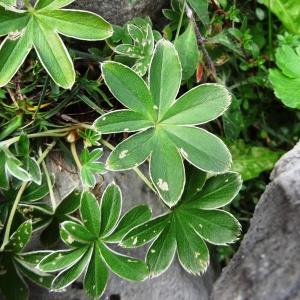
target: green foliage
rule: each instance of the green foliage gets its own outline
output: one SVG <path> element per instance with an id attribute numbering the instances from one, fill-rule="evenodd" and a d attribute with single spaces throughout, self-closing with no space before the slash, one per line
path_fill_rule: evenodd
<path id="1" fill-rule="evenodd" d="M 240 233 L 240 224 L 230 213 L 217 209 L 226 205 L 232 201 L 237 194 L 241 187 L 241 180 L 237 173 L 227 173 L 213 177 L 207 179 L 207 174 L 194 168 L 189 173 L 184 194 L 177 206 L 168 213 L 151 220 L 135 228 L 126 235 L 121 244 L 126 247 L 138 247 L 154 240 L 147 253 L 146 261 L 149 267 L 151 276 L 157 276 L 166 271 L 172 262 L 176 251 L 180 262 L 184 269 L 188 272 L 196 275 L 205 272 L 209 263 L 209 252 L 204 240 L 210 243 L 218 245 L 223 245 L 235 241 Z"/>
<path id="2" fill-rule="evenodd" d="M 231 97 L 228 92 L 222 85 L 210 84 L 199 86 L 188 92 L 175 101 L 180 86 L 182 73 L 178 55 L 173 45 L 162 39 L 156 46 L 149 72 L 149 86 L 134 72 L 123 65 L 113 62 L 107 62 L 102 65 L 103 75 L 106 83 L 116 98 L 129 109 L 112 112 L 104 115 L 95 122 L 95 127 L 102 133 L 142 131 L 119 144 L 109 157 L 107 161 L 107 169 L 117 171 L 130 169 L 142 164 L 151 154 L 150 167 L 150 176 L 159 194 L 168 206 L 174 206 L 179 200 L 183 191 L 185 180 L 185 175 L 182 157 L 204 171 L 223 172 L 230 168 L 231 157 L 229 152 L 221 140 L 205 130 L 192 126 L 205 123 L 217 118 L 229 107 Z"/>
<path id="3" fill-rule="evenodd" d="M 100 207 L 94 195 L 89 192 L 82 193 L 80 209 L 81 223 L 70 221 L 63 222 L 61 228 L 61 236 L 66 245 L 70 247 L 68 250 L 56 251 L 47 256 L 39 263 L 38 268 L 44 272 L 59 272 L 52 283 L 52 290 L 60 290 L 68 286 L 73 282 L 86 270 L 84 281 L 84 288 L 86 293 L 93 298 L 98 298 L 103 294 L 109 277 L 108 268 L 117 275 L 128 280 L 138 281 L 143 280 L 148 277 L 148 269 L 145 263 L 134 258 L 120 254 L 109 248 L 107 244 L 110 240 L 110 236 L 114 236 L 119 235 L 120 240 L 123 236 L 118 234 L 126 229 L 126 231 L 131 229 L 135 226 L 147 221 L 151 216 L 149 212 L 143 215 L 144 217 L 137 220 L 132 218 L 132 211 L 128 211 L 117 226 L 120 217 L 122 200 L 121 192 L 118 186 L 112 183 L 105 190 L 101 200 Z"/>
<path id="4" fill-rule="evenodd" d="M 300 7 L 298 2 L 294 0 L 261 0 L 264 4 L 268 6 L 273 13 L 280 19 L 283 24 L 289 31 L 293 33 L 300 34 Z"/>
<path id="5" fill-rule="evenodd" d="M 300 47 L 295 50 L 291 47 L 283 45 L 277 49 L 275 56 L 276 58 L 276 63 L 279 69 L 270 69 L 269 74 L 269 79 L 272 84 L 274 88 L 275 95 L 287 106 L 293 108 L 300 108 Z"/>
<path id="6" fill-rule="evenodd" d="M 42 64 L 56 84 L 65 88 L 71 88 L 75 80 L 75 71 L 69 54 L 57 32 L 74 38 L 86 40 L 100 40 L 108 38 L 112 35 L 112 30 L 110 25 L 99 16 L 88 12 L 61 9 L 72 1 L 62 1 L 56 0 L 52 1 L 44 0 L 39 0 L 34 7 L 29 6 L 27 11 L 17 11 L 12 8 L 2 7 L 0 1 L 0 36 L 8 35 L 1 45 L 0 56 L 0 86 L 6 85 L 20 68 L 31 49 L 34 48 Z"/>
<path id="7" fill-rule="evenodd" d="M 38 264 L 49 252 L 45 251 L 29 252 L 23 254 L 23 250 L 31 238 L 32 230 L 31 221 L 27 221 L 20 225 L 20 226 L 10 238 L 9 241 L 0 254 L 0 289 L 7 299 L 17 299 L 24 300 L 28 299 L 28 287 L 24 278 L 33 282 L 36 284 L 46 288 L 50 288 L 53 276 L 46 273 L 38 271 L 36 267 Z"/>
<path id="8" fill-rule="evenodd" d="M 262 172 L 267 171 L 272 169 L 274 165 L 283 153 L 280 151 L 272 151 L 265 147 L 250 146 L 245 144 L 241 139 L 234 144 L 231 145 L 230 148 L 233 158 L 233 162 L 232 169 L 242 175 L 243 180 L 249 180 L 258 177 Z"/>

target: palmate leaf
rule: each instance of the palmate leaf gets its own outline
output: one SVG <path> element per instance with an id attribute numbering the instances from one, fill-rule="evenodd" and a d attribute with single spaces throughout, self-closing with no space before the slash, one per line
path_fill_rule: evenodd
<path id="1" fill-rule="evenodd" d="M 78 39 L 95 41 L 106 39 L 112 35 L 112 27 L 105 20 L 93 13 L 66 9 L 60 9 L 74 1 L 60 0 L 38 0 L 33 10 L 21 11 L 10 8 L 7 4 L 2 2 L 5 7 L 2 6 L 0 1 L 0 36 L 7 35 L 0 48 L 0 86 L 3 86 L 9 82 L 22 64 L 33 47 L 35 49 L 42 64 L 55 83 L 64 88 L 71 88 L 75 80 L 75 71 L 69 54 L 59 35 L 60 34 Z"/>
<path id="2" fill-rule="evenodd" d="M 157 44 L 150 67 L 149 76 L 149 86 L 134 72 L 127 67 L 115 62 L 105 62 L 102 66 L 103 77 L 112 94 L 128 109 L 112 112 L 104 115 L 97 120 L 94 125 L 97 130 L 104 134 L 116 132 L 128 132 L 139 131 L 118 145 L 108 158 L 106 169 L 114 171 L 127 170 L 135 167 L 144 162 L 147 158 L 151 157 L 150 168 L 150 176 L 160 196 L 168 206 L 172 207 L 179 201 L 184 188 L 185 176 L 182 158 L 186 159 L 199 169 L 210 172 L 221 173 L 229 169 L 231 162 L 231 156 L 227 148 L 221 140 L 205 130 L 193 126 L 208 122 L 217 118 L 227 109 L 232 98 L 226 88 L 218 84 L 205 84 L 194 88 L 183 95 L 176 101 L 176 97 L 180 88 L 182 71 L 177 51 L 171 43 L 161 39 Z"/>
<path id="3" fill-rule="evenodd" d="M 47 256 L 39 263 L 38 268 L 44 272 L 60 272 L 55 278 L 52 284 L 52 290 L 60 290 L 66 287 L 76 280 L 85 271 L 84 284 L 84 288 L 87 294 L 93 298 L 99 298 L 104 292 L 109 276 L 109 269 L 119 276 L 128 280 L 133 280 L 137 281 L 144 280 L 148 275 L 148 270 L 147 265 L 143 261 L 127 256 L 118 253 L 109 248 L 105 243 L 117 242 L 121 241 L 125 234 L 136 226 L 148 221 L 151 217 L 151 213 L 148 207 L 142 206 L 134 208 L 127 213 L 118 224 L 121 210 L 122 198 L 121 192 L 118 186 L 114 182 L 105 189 L 102 197 L 100 206 L 93 194 L 89 192 L 83 192 L 81 200 L 80 210 L 81 222 L 68 221 L 61 224 L 61 236 L 66 245 L 70 247 L 70 250 L 66 250 L 56 251 Z"/>
<path id="4" fill-rule="evenodd" d="M 43 287 L 49 288 L 54 277 L 44 272 L 38 271 L 36 268 L 37 265 L 45 256 L 51 253 L 48 251 L 40 251 L 23 253 L 22 251 L 30 239 L 32 232 L 32 228 L 31 221 L 26 221 L 25 223 L 21 224 L 15 233 L 13 233 L 4 249 L 0 255 L 0 289 L 3 295 L 8 299 L 16 299 L 27 300 L 29 294 L 27 284 L 25 278 Z M 13 282 L 13 288 L 11 287 Z"/>
<path id="5" fill-rule="evenodd" d="M 276 59 L 276 63 L 279 69 L 269 69 L 269 79 L 274 89 L 276 97 L 280 99 L 286 106 L 299 109 L 300 107 L 300 53 L 296 51 L 290 46 L 282 46 L 278 48 L 275 55 Z"/>
<path id="6" fill-rule="evenodd" d="M 225 211 L 219 209 L 232 201 L 237 194 L 241 187 L 241 177 L 236 173 L 231 172 L 220 175 L 213 176 L 206 180 L 206 173 L 194 168 L 189 173 L 186 188 L 183 197 L 176 207 L 171 209 L 169 213 L 157 217 L 132 229 L 123 239 L 121 245 L 132 248 L 142 246 L 149 242 L 154 240 L 147 253 L 146 261 L 150 270 L 151 276 L 157 276 L 164 272 L 171 264 L 176 251 L 181 264 L 186 271 L 193 274 L 200 274 L 205 271 L 209 263 L 209 252 L 207 247 L 205 241 L 217 245 L 224 245 L 234 242 L 238 237 L 240 233 L 240 226 L 238 222 L 232 215 Z"/>

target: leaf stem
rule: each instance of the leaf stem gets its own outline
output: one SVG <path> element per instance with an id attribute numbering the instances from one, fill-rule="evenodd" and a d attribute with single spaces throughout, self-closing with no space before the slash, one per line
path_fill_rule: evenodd
<path id="1" fill-rule="evenodd" d="M 28 10 L 29 11 L 33 11 L 34 9 L 30 1 L 31 0 L 23 0 L 25 6 Z"/>
<path id="2" fill-rule="evenodd" d="M 174 43 L 176 42 L 179 36 L 182 25 L 184 13 L 185 13 L 186 1 L 187 0 L 184 0 L 184 1 L 180 17 L 179 22 L 177 29 L 175 38 Z"/>
<path id="3" fill-rule="evenodd" d="M 76 144 L 77 143 L 73 142 L 70 147 L 71 151 L 73 157 L 77 167 L 79 171 L 81 170 L 82 166 L 79 158 L 78 155 L 76 148 Z"/>
<path id="4" fill-rule="evenodd" d="M 140 171 L 138 167 L 134 167 L 136 168 L 133 168 L 134 172 L 139 176 L 142 181 L 144 181 L 147 186 L 156 194 L 158 194 L 157 193 L 151 181 Z M 103 139 L 101 139 L 100 142 L 105 146 L 112 151 L 116 148 L 111 144 Z"/>
<path id="5" fill-rule="evenodd" d="M 28 184 L 28 182 L 23 182 L 20 188 L 14 201 L 13 206 L 10 212 L 10 213 L 5 230 L 4 238 L 3 241 L 2 245 L 0 249 L 0 252 L 4 252 L 3 251 L 9 240 L 10 236 L 10 232 L 13 220 L 19 203 L 26 188 Z M 46 157 L 53 148 L 55 146 L 56 142 L 52 142 L 40 156 L 38 160 L 39 164 L 43 162 Z"/>

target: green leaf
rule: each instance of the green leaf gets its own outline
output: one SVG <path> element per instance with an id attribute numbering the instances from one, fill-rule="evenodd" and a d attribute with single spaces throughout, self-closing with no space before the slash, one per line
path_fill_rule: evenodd
<path id="1" fill-rule="evenodd" d="M 300 7 L 298 2 L 293 0 L 262 0 L 262 1 L 279 19 L 288 30 L 293 33 L 300 34 Z"/>
<path id="2" fill-rule="evenodd" d="M 212 177 L 207 180 L 203 188 L 194 195 L 195 196 L 189 195 L 191 199 L 184 204 L 190 207 L 196 207 L 202 209 L 212 209 L 219 208 L 225 206 L 233 200 L 236 196 L 241 188 L 242 184 L 241 176 L 237 173 L 231 172 L 226 173 Z"/>
<path id="3" fill-rule="evenodd" d="M 163 117 L 165 113 L 170 107 L 174 102 L 177 95 L 180 87 L 182 74 L 180 60 L 177 52 L 174 46 L 169 42 L 165 40 L 161 40 L 157 43 L 150 67 L 149 79 L 149 83 L 153 101 L 157 108 L 159 112 L 159 120 Z"/>
<path id="4" fill-rule="evenodd" d="M 8 6 L 16 6 L 17 0 L 1 0 L 1 2 Z"/>
<path id="5" fill-rule="evenodd" d="M 157 276 L 164 272 L 171 264 L 176 252 L 176 233 L 173 222 L 171 224 L 167 224 L 163 231 L 151 246 L 147 252 L 146 261 L 149 267 L 151 277 Z"/>
<path id="6" fill-rule="evenodd" d="M 156 217 L 156 218 L 138 226 L 130 231 L 129 233 L 125 235 L 121 243 L 123 247 L 129 247 L 127 248 L 138 247 L 144 245 L 155 238 L 156 237 L 162 232 L 169 220 L 169 215 L 161 215 L 163 216 Z"/>
<path id="7" fill-rule="evenodd" d="M 105 20 L 93 13 L 83 11 L 67 10 L 59 10 L 73 1 L 69 0 L 41 0 L 37 2 L 33 11 L 17 11 L 12 7 L 6 6 L 4 7 L 0 6 L 0 36 L 8 34 L 7 38 L 3 41 L 0 47 L 0 86 L 6 85 L 12 78 L 23 63 L 31 49 L 35 49 L 42 64 L 56 84 L 65 88 L 71 88 L 75 80 L 75 71 L 70 56 L 57 32 L 69 36 L 76 38 L 90 40 L 101 40 L 112 36 L 112 27 Z"/>
<path id="8" fill-rule="evenodd" d="M 149 247 L 146 260 L 152 276 L 157 276 L 167 270 L 171 263 L 177 250 L 180 263 L 187 272 L 194 274 L 201 274 L 206 270 L 209 263 L 209 254 L 208 249 L 204 240 L 212 244 L 219 245 L 223 245 L 234 242 L 239 237 L 241 229 L 240 224 L 232 215 L 227 212 L 215 209 L 214 208 L 230 203 L 241 187 L 241 182 L 239 176 L 234 173 L 227 173 L 210 178 L 206 181 L 206 174 L 194 167 L 190 167 L 188 179 L 184 193 L 184 198 L 166 214 L 157 217 L 134 228 L 124 236 L 121 245 L 127 247 L 138 247 L 154 240 L 153 244 Z M 210 203 L 204 207 L 203 203 Z M 211 196 L 211 203 L 208 202 Z"/>
<path id="9" fill-rule="evenodd" d="M 2 151 L 0 151 L 0 171 L 2 175 L 0 177 L 0 188 L 5 190 L 9 189 L 9 182 L 8 177 L 6 173 L 5 167 L 6 161 L 6 157 L 4 152 Z"/>
<path id="10" fill-rule="evenodd" d="M 90 152 L 89 151 L 89 150 L 85 148 L 82 152 L 80 156 L 80 158 L 82 165 L 80 172 L 80 175 L 83 186 L 93 188 L 96 184 L 96 175 L 99 174 L 104 174 L 105 172 L 105 168 L 103 163 L 99 161 L 99 160 L 103 153 L 103 149 L 95 149 Z"/>
<path id="11" fill-rule="evenodd" d="M 245 180 L 249 180 L 258 177 L 262 172 L 267 171 L 272 169 L 277 161 L 283 153 L 280 151 L 273 151 L 267 148 L 263 147 L 254 146 L 245 144 L 241 139 L 236 143 L 231 145 L 230 148 L 233 157 L 233 161 L 232 170 L 240 173 L 244 181 Z"/>
<path id="12" fill-rule="evenodd" d="M 80 211 L 81 218 L 85 227 L 95 236 L 99 236 L 100 232 L 101 217 L 99 205 L 95 197 L 92 193 L 88 192 L 83 192 L 81 200 Z"/>
<path id="13" fill-rule="evenodd" d="M 116 274 L 122 278 L 129 280 L 136 281 L 141 281 L 145 280 L 148 276 L 148 269 L 146 264 L 142 261 L 128 256 L 122 255 L 108 248 L 107 246 L 100 242 L 99 245 L 100 251 L 103 258 L 110 269 Z"/>
<path id="14" fill-rule="evenodd" d="M 195 275 L 199 275 L 205 272 L 208 266 L 209 262 L 209 252 L 207 247 L 205 243 L 201 237 L 193 228 L 188 225 L 188 223 L 184 222 L 180 216 L 176 216 L 176 221 L 177 247 L 178 258 L 181 264 L 186 271 Z M 188 221 L 192 216 L 187 216 Z"/>
<path id="15" fill-rule="evenodd" d="M 95 240 L 97 237 L 88 230 L 83 226 L 79 224 L 72 221 L 66 221 L 61 224 L 62 229 L 70 235 L 70 240 L 72 240 L 72 239 L 81 243 L 89 243 Z"/>
<path id="16" fill-rule="evenodd" d="M 241 227 L 237 220 L 230 214 L 228 212 L 219 210 L 203 210 L 192 208 L 188 208 L 180 211 L 180 218 L 185 218 L 185 222 L 190 223 L 191 227 L 204 239 L 213 244 L 218 245 L 225 245 L 232 242 L 236 241 L 239 236 L 241 231 Z"/>
<path id="17" fill-rule="evenodd" d="M 44 8 L 51 9 L 58 9 L 66 6 L 70 4 L 76 0 L 38 0 L 35 5 L 35 8 L 38 9 L 46 9 Z"/>
<path id="18" fill-rule="evenodd" d="M 21 30 L 16 37 L 12 36 L 8 36 L 2 43 L 0 47 L 0 87 L 6 85 L 15 74 L 19 68 L 24 62 L 32 47 L 32 22 L 29 20 L 26 29 Z"/>
<path id="19" fill-rule="evenodd" d="M 231 156 L 226 146 L 220 139 L 204 130 L 193 126 L 205 123 L 219 117 L 229 106 L 231 99 L 229 93 L 222 85 L 208 84 L 195 88 L 175 101 L 181 82 L 181 69 L 177 51 L 173 45 L 165 40 L 161 40 L 157 44 L 150 67 L 149 82 L 151 96 L 145 82 L 126 67 L 109 62 L 104 64 L 104 77 L 106 77 L 106 83 L 113 94 L 120 102 L 129 107 L 128 111 L 120 113 L 107 113 L 95 122 L 94 126 L 101 132 L 120 132 L 125 124 L 124 132 L 135 130 L 140 131 L 117 145 L 110 155 L 107 161 L 107 170 L 120 171 L 135 168 L 151 157 L 150 176 L 158 193 L 168 206 L 174 206 L 179 200 L 182 193 L 185 177 L 182 165 L 182 158 L 186 159 L 198 168 L 210 172 L 223 173 L 229 169 L 231 162 Z M 136 112 L 141 113 L 153 123 L 147 124 L 150 128 L 145 129 L 145 120 L 136 118 Z M 151 114 L 154 107 L 156 117 L 151 119 L 146 112 Z"/>
<path id="20" fill-rule="evenodd" d="M 89 12 L 72 10 L 45 10 L 41 12 L 41 18 L 44 22 L 49 23 L 54 22 L 58 32 L 66 36 L 83 40 L 89 40 L 94 41 L 101 40 L 105 39 L 113 33 L 112 29 L 109 23 L 99 16 L 95 14 Z"/>
<path id="21" fill-rule="evenodd" d="M 52 284 L 52 290 L 56 291 L 61 290 L 65 288 L 74 282 L 82 273 L 88 264 L 91 258 L 91 257 L 93 249 L 92 247 L 88 249 L 84 255 L 76 264 L 60 273 L 53 281 Z"/>
<path id="22" fill-rule="evenodd" d="M 75 189 L 65 198 L 59 204 L 56 209 L 55 214 L 58 215 L 65 215 L 70 214 L 76 211 L 79 207 L 80 206 L 81 194 L 79 190 Z"/>
<path id="23" fill-rule="evenodd" d="M 152 128 L 139 133 L 135 134 L 129 138 L 119 144 L 111 154 L 107 160 L 107 164 L 106 168 L 109 170 L 125 170 L 130 169 L 140 164 L 145 161 L 150 154 L 152 150 L 154 142 L 154 132 Z"/>
<path id="24" fill-rule="evenodd" d="M 185 159 L 200 169 L 206 171 L 219 172 L 217 173 L 225 172 L 230 167 L 231 163 L 231 155 L 229 151 L 225 145 L 220 139 L 203 129 L 199 128 L 191 127 L 169 126 L 165 126 L 166 133 L 170 136 L 169 137 L 176 145 L 180 150 Z"/>
<path id="25" fill-rule="evenodd" d="M 147 119 L 141 114 L 133 111 L 127 110 L 119 110 L 108 113 L 96 120 L 95 125 L 98 131 L 104 134 L 112 133 L 125 132 L 130 132 L 147 129 L 149 127 L 153 126 L 153 122 Z"/>
<path id="26" fill-rule="evenodd" d="M 204 84 L 194 88 L 186 93 L 178 99 L 165 116 L 163 120 L 163 124 L 174 125 L 193 125 L 206 123 L 217 118 L 225 112 L 228 108 L 231 102 L 231 97 L 228 91 L 224 86 L 217 84 Z"/>
<path id="27" fill-rule="evenodd" d="M 109 276 L 109 273 L 105 264 L 103 261 L 98 245 L 96 245 L 94 249 L 92 257 L 87 269 L 84 279 L 84 289 L 87 294 L 94 299 L 98 298 L 102 295 L 105 290 Z"/>
<path id="28" fill-rule="evenodd" d="M 30 240 L 32 232 L 32 222 L 33 221 L 29 220 L 20 225 L 18 229 L 13 234 L 10 238 L 8 243 L 5 247 L 5 251 L 11 251 L 15 253 L 18 253 L 22 251 Z"/>
<path id="29" fill-rule="evenodd" d="M 169 207 L 175 205 L 180 198 L 183 192 L 185 183 L 185 172 L 182 158 L 179 151 L 176 147 L 170 140 L 166 134 L 162 130 L 158 138 L 159 140 L 151 155 L 150 168 L 150 172 L 151 178 L 156 187 L 159 194 L 164 201 Z"/>
<path id="30" fill-rule="evenodd" d="M 105 237 L 106 236 L 113 230 L 120 216 L 121 212 L 122 196 L 120 188 L 114 183 L 110 183 L 112 184 L 108 185 L 103 194 L 101 201 L 100 209 L 101 213 L 101 228 L 100 232 L 101 236 Z"/>
<path id="31" fill-rule="evenodd" d="M 28 158 L 28 172 L 30 175 L 32 179 L 32 181 L 39 185 L 41 184 L 42 178 L 42 174 L 39 165 L 35 159 L 33 158 Z"/>
<path id="32" fill-rule="evenodd" d="M 150 120 L 154 120 L 155 116 L 152 99 L 149 89 L 143 79 L 128 67 L 116 62 L 107 62 L 102 64 L 102 72 L 105 82 L 110 89 L 111 93 L 125 106 L 136 112 L 137 112 L 145 116 L 145 118 Z M 130 82 L 130 85 L 127 83 Z"/>
<path id="33" fill-rule="evenodd" d="M 175 43 L 175 47 L 178 52 L 182 67 L 183 73 L 182 80 L 188 80 L 194 75 L 198 65 L 199 59 L 199 54 L 197 38 L 194 30 L 194 26 L 192 22 L 190 22 L 187 28 L 183 34 L 179 36 Z"/>
<path id="34" fill-rule="evenodd" d="M 186 0 L 196 13 L 198 17 L 201 21 L 203 24 L 207 24 L 209 22 L 208 7 L 208 0 Z"/>
<path id="35" fill-rule="evenodd" d="M 6 162 L 6 168 L 9 173 L 13 176 L 22 181 L 30 181 L 31 179 L 31 178 L 30 174 L 21 167 L 21 162 L 14 157 L 7 157 Z"/>
<path id="36" fill-rule="evenodd" d="M 87 246 L 72 250 L 66 250 L 56 251 L 47 256 L 40 262 L 38 266 L 39 270 L 43 271 L 44 272 L 54 272 L 59 271 L 63 269 L 68 268 L 72 266 L 78 262 L 88 250 L 88 246 Z"/>
<path id="37" fill-rule="evenodd" d="M 24 202 L 34 202 L 42 199 L 49 194 L 49 189 L 46 181 L 44 177 L 40 186 L 36 183 L 32 183 L 27 187 L 22 196 L 21 201 Z"/>
<path id="38" fill-rule="evenodd" d="M 20 156 L 28 157 L 30 148 L 29 150 L 30 145 L 29 144 L 29 140 L 26 134 L 22 133 L 19 138 L 18 143 L 17 141 L 16 147 L 17 155 Z"/>
<path id="39" fill-rule="evenodd" d="M 282 46 L 278 48 L 275 55 L 276 59 L 276 63 L 280 70 L 276 69 L 269 69 L 269 79 L 274 89 L 276 97 L 280 99 L 287 106 L 293 108 L 300 108 L 300 70 L 299 72 L 300 64 L 300 55 L 292 47 L 286 46 Z"/>
<path id="40" fill-rule="evenodd" d="M 39 22 L 35 21 L 33 27 L 34 25 L 34 30 L 33 43 L 36 50 L 39 58 L 42 64 L 55 83 L 60 86 L 66 89 L 70 89 L 73 85 L 75 81 L 75 72 L 74 67 L 72 63 L 71 58 L 59 35 L 46 23 L 41 20 Z"/>
<path id="41" fill-rule="evenodd" d="M 150 208 L 146 205 L 140 205 L 138 206 L 133 208 L 126 213 L 122 218 L 117 226 L 114 230 L 112 234 L 105 238 L 105 242 L 109 242 L 113 243 L 120 242 L 127 233 L 135 227 L 143 223 L 148 221 L 151 217 L 151 212 Z"/>

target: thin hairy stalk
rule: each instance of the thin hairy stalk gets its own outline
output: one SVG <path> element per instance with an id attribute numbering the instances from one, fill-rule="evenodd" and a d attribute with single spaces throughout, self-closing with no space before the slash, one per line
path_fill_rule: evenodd
<path id="1" fill-rule="evenodd" d="M 77 151 L 76 147 L 76 143 L 74 142 L 72 142 L 70 147 L 73 158 L 79 171 L 80 171 L 82 167 Z"/>
<path id="2" fill-rule="evenodd" d="M 138 167 L 134 167 L 136 168 L 133 168 L 134 172 L 139 176 L 141 180 L 145 182 L 145 183 L 155 194 L 157 193 L 150 180 L 140 171 Z M 113 145 L 106 141 L 102 139 L 99 141 L 105 146 L 112 151 L 116 148 Z"/>
<path id="3" fill-rule="evenodd" d="M 209 69 L 213 78 L 217 83 L 219 80 L 217 76 L 215 67 L 213 62 L 205 46 L 204 38 L 203 38 L 198 26 L 195 20 L 193 12 L 189 6 L 187 5 L 186 4 L 186 9 L 187 15 L 191 22 L 193 23 L 197 39 L 198 44 L 200 47 L 203 53 Z"/>
<path id="4" fill-rule="evenodd" d="M 19 203 L 26 188 L 29 183 L 27 182 L 23 182 L 19 190 L 15 199 L 6 225 L 3 242 L 0 251 L 1 252 L 3 251 L 9 240 L 10 236 L 10 232 L 13 220 Z M 46 157 L 56 144 L 55 142 L 52 142 L 41 155 L 38 160 L 39 164 L 43 162 Z"/>

